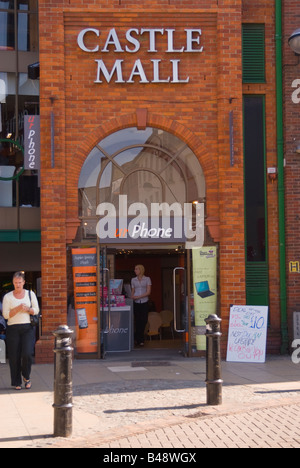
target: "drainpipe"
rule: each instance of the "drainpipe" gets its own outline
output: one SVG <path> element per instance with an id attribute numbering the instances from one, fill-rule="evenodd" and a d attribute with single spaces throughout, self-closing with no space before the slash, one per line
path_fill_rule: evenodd
<path id="1" fill-rule="evenodd" d="M 285 198 L 284 175 L 284 143 L 283 120 L 283 82 L 282 67 L 283 63 L 282 58 L 282 0 L 275 0 L 276 28 L 276 87 L 277 113 L 277 149 L 278 171 L 278 188 L 279 232 L 279 248 L 280 270 L 280 299 L 281 321 L 281 353 L 285 355 L 288 351 L 288 338 L 287 315 L 286 273 L 286 255 L 285 232 Z"/>

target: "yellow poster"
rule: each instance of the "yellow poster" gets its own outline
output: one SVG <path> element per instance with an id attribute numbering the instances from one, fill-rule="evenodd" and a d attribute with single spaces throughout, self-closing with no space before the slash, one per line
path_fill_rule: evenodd
<path id="1" fill-rule="evenodd" d="M 195 248 L 192 250 L 193 268 L 193 279 L 194 301 L 195 326 L 200 332 L 196 333 L 196 346 L 197 350 L 206 350 L 206 339 L 205 332 L 206 326 L 205 319 L 212 314 L 216 314 L 217 306 L 217 248 L 215 247 L 207 247 Z"/>

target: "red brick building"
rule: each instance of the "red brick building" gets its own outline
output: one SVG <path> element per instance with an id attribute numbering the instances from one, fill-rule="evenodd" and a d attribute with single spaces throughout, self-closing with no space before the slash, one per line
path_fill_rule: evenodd
<path id="1" fill-rule="evenodd" d="M 39 0 L 40 49 L 40 100 L 42 156 L 41 167 L 41 221 L 43 333 L 36 347 L 37 361 L 52 360 L 53 331 L 58 325 L 67 321 L 68 298 L 73 294 L 71 248 L 100 246 L 96 235 L 97 203 L 111 200 L 107 194 L 112 192 L 125 194 L 134 201 L 146 200 L 146 189 L 151 190 L 150 199 L 159 180 L 166 195 L 158 201 L 179 200 L 180 181 L 178 174 L 188 167 L 185 202 L 205 203 L 205 246 L 217 246 L 217 311 L 222 319 L 222 349 L 226 352 L 230 306 L 242 304 L 269 305 L 267 353 L 280 353 L 285 322 L 280 295 L 279 213 L 277 167 L 276 33 L 276 2 L 257 0 L 146 0 L 135 2 L 128 0 Z M 123 255 L 116 246 L 100 239 L 100 244 L 107 246 L 115 272 L 120 273 L 138 263 L 145 263 L 154 281 L 158 278 L 163 282 L 163 271 L 187 266 L 188 294 L 186 338 L 188 355 L 193 355 L 199 350 L 193 344 L 193 334 L 201 333 L 193 323 L 193 262 L 188 250 L 175 262 L 166 261 L 171 249 L 175 258 L 176 244 L 157 252 L 158 245 L 123 247 Z M 93 184 L 82 183 L 82 178 L 99 147 L 103 152 L 93 170 L 99 166 L 99 176 Z M 133 150 L 138 145 L 159 159 L 154 172 L 154 164 L 142 162 Z M 137 166 L 142 173 L 143 191 L 134 192 L 132 187 L 138 186 Z M 164 298 L 168 291 L 160 290 L 155 302 L 165 309 Z M 295 75 L 296 67 L 286 69 L 286 87 Z M 193 154 L 180 162 L 175 171 L 175 159 L 186 152 Z M 99 195 L 92 196 L 89 189 L 98 183 Z M 166 177 L 160 165 L 165 164 L 173 170 Z M 295 64 L 296 60 L 286 48 L 286 59 Z M 292 259 L 293 242 L 291 238 L 288 256 Z M 288 223 L 294 223 L 294 213 L 288 216 Z M 131 156 L 123 159 L 130 146 Z M 289 302 L 289 314 L 295 305 Z M 193 193 L 192 184 L 199 188 Z"/>
<path id="2" fill-rule="evenodd" d="M 284 114 L 284 141 L 285 145 L 284 149 L 285 165 L 286 221 L 287 285 L 287 315 L 291 338 L 299 338 L 298 334 L 294 335 L 293 330 L 293 314 L 300 310 L 300 280 L 299 259 L 300 255 L 299 234 L 299 216 L 300 202 L 299 191 L 300 161 L 299 157 L 300 149 L 300 64 L 299 55 L 296 54 L 289 45 L 289 39 L 293 33 L 299 29 L 300 25 L 300 9 L 298 4 L 294 2 L 284 1 L 283 4 L 283 92 Z"/>

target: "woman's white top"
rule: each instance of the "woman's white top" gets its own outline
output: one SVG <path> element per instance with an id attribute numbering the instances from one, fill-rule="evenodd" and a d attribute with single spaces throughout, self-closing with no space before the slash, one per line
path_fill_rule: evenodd
<path id="1" fill-rule="evenodd" d="M 34 315 L 37 315 L 39 312 L 39 307 L 37 299 L 35 293 L 31 290 L 31 303 L 30 305 L 29 291 L 24 289 L 25 293 L 24 298 L 20 299 L 15 298 L 13 291 L 10 292 L 4 296 L 2 305 L 3 309 L 2 314 L 7 321 L 8 326 L 12 325 L 23 324 L 30 324 L 30 315 L 25 312 L 20 312 L 13 317 L 9 317 L 10 311 L 21 304 L 25 304 L 30 307 L 34 310 Z"/>
<path id="2" fill-rule="evenodd" d="M 131 283 L 131 287 L 133 288 L 135 292 L 135 296 L 138 296 L 143 295 L 147 293 L 147 288 L 152 285 L 151 280 L 149 277 L 143 276 L 141 280 L 138 279 L 138 277 L 132 279 Z M 137 303 L 144 303 L 148 302 L 149 298 L 150 297 L 144 297 L 142 298 L 134 301 Z"/>

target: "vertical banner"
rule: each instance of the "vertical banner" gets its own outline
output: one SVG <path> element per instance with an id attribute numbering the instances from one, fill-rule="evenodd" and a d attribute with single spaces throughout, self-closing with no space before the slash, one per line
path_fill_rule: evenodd
<path id="1" fill-rule="evenodd" d="M 88 353 L 97 352 L 98 347 L 97 326 L 98 317 L 97 310 L 97 259 L 96 248 L 74 249 L 72 251 L 73 276 L 74 288 L 75 316 L 76 316 L 76 348 L 78 353 Z"/>
<path id="2" fill-rule="evenodd" d="M 193 270 L 194 309 L 196 333 L 196 348 L 198 351 L 206 349 L 206 326 L 205 319 L 212 314 L 216 314 L 217 304 L 217 248 L 215 247 L 192 248 Z"/>
<path id="3" fill-rule="evenodd" d="M 34 115 L 25 115 L 24 118 L 24 166 L 26 170 L 40 170 L 40 116 Z"/>

